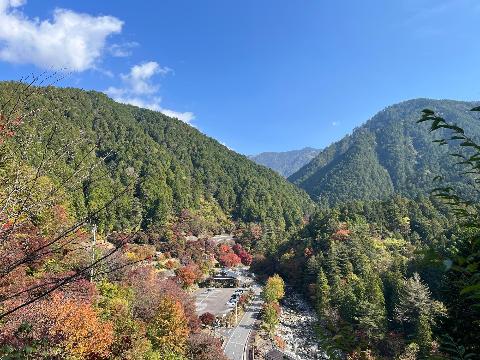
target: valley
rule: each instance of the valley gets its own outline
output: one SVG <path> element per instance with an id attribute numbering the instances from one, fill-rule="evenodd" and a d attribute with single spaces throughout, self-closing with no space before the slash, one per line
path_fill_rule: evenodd
<path id="1" fill-rule="evenodd" d="M 335 1 L 250 0 L 78 1 L 54 0 L 0 0 L 0 360 L 480 360 L 480 121 L 479 64 L 480 5 L 477 0 Z"/>
<path id="2" fill-rule="evenodd" d="M 477 350 L 476 267 L 476 229 L 477 199 L 474 185 L 477 179 L 480 128 L 476 122 L 478 103 L 416 99 L 386 108 L 350 135 L 319 152 L 288 179 L 227 148 L 183 122 L 156 112 L 116 103 L 100 93 L 50 87 L 24 87 L 19 83 L 0 83 L 1 98 L 17 96 L 22 107 L 12 105 L 0 128 L 1 226 L 1 354 L 6 358 L 25 358 L 29 352 L 53 359 L 60 352 L 73 359 L 172 359 L 176 360 L 269 359 L 409 359 L 460 353 L 465 345 L 473 355 Z M 432 194 L 433 180 L 441 176 L 443 182 Z M 462 164 L 471 170 L 456 172 Z"/>

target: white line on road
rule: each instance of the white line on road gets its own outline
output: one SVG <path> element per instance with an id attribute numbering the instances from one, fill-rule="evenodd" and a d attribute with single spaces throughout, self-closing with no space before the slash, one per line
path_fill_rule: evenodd
<path id="1" fill-rule="evenodd" d="M 230 342 L 232 338 L 232 337 L 239 326 L 241 322 L 247 313 L 247 310 L 243 315 L 242 317 L 233 330 L 228 340 L 224 345 L 223 348 L 225 349 Z"/>
<path id="2" fill-rule="evenodd" d="M 213 291 L 209 291 L 207 295 L 198 303 L 195 304 L 197 305 L 201 305 L 208 297 L 214 293 L 214 289 Z"/>

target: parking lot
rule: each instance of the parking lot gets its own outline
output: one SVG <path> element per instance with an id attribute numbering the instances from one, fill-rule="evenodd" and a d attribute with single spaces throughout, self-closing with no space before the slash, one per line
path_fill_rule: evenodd
<path id="1" fill-rule="evenodd" d="M 200 288 L 194 293 L 196 309 L 198 316 L 206 312 L 209 312 L 216 316 L 220 316 L 229 312 L 232 308 L 227 305 L 228 302 L 233 294 L 237 288 Z"/>

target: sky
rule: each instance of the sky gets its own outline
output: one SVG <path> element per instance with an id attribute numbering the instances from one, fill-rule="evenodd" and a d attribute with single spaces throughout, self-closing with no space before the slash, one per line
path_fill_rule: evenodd
<path id="1" fill-rule="evenodd" d="M 441 99 L 480 100 L 480 0 L 354 0 L 335 1 L 313 0 L 101 0 L 0 0 L 0 80 L 17 80 L 30 73 L 39 74 L 44 70 L 66 72 L 67 76 L 59 84 L 104 92 L 115 100 L 153 109 L 178 118 L 240 153 L 253 154 L 265 151 L 285 151 L 309 146 L 322 148 L 348 134 L 386 106 L 411 98 L 426 97 Z"/>

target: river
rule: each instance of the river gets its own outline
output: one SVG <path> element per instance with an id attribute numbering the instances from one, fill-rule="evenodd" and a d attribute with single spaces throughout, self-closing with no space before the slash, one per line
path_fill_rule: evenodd
<path id="1" fill-rule="evenodd" d="M 282 311 L 280 318 L 280 323 L 277 330 L 277 334 L 285 341 L 286 345 L 285 350 L 296 359 L 307 360 L 329 359 L 326 355 L 318 346 L 318 342 L 314 328 L 318 321 L 316 313 L 304 299 L 290 288 L 286 292 L 285 298 L 281 301 Z"/>

